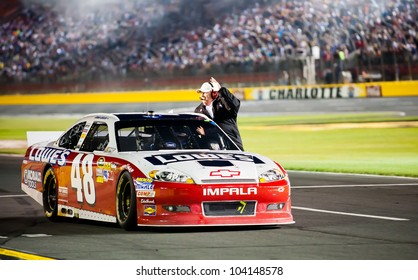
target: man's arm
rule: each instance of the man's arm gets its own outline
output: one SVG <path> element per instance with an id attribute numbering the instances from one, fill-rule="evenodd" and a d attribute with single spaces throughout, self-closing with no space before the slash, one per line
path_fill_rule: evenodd
<path id="1" fill-rule="evenodd" d="M 221 87 L 221 85 L 212 77 L 211 76 L 210 81 L 213 87 L 213 90 L 217 93 L 219 97 L 218 97 L 222 105 L 228 112 L 230 114 L 234 117 L 237 117 L 240 106 L 240 100 L 234 95 L 225 87 Z"/>
<path id="2" fill-rule="evenodd" d="M 219 91 L 219 98 L 221 103 L 229 113 L 233 115 L 235 117 L 237 117 L 240 106 L 240 100 L 226 88 L 225 87 L 221 87 Z"/>

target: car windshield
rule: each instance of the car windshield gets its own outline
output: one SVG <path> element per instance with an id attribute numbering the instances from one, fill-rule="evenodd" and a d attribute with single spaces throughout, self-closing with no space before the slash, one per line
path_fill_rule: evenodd
<path id="1" fill-rule="evenodd" d="M 194 149 L 223 150 L 240 150 L 214 122 L 209 120 L 185 119 L 180 120 L 164 119 L 146 119 L 148 120 L 130 121 L 120 121 L 115 124 L 116 134 L 119 151 L 145 151 L 169 149 L 185 150 Z"/>

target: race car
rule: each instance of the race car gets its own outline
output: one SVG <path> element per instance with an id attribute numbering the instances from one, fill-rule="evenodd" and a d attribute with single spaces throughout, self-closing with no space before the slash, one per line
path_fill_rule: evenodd
<path id="1" fill-rule="evenodd" d="M 97 113 L 84 116 L 54 141 L 46 141 L 33 144 L 28 147 L 21 168 L 21 189 L 43 206 L 46 217 L 53 221 L 62 217 L 66 217 L 117 223 L 127 231 L 142 226 L 220 226 L 243 225 L 278 225 L 295 223 L 291 211 L 291 185 L 286 171 L 280 164 L 262 155 L 241 151 L 237 146 L 212 120 L 203 115 L 194 113 L 177 114 L 146 112 L 142 113 Z"/>

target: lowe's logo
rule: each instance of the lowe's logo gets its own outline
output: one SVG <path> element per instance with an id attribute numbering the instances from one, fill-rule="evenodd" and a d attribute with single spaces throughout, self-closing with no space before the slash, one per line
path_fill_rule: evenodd
<path id="1" fill-rule="evenodd" d="M 203 195 L 206 196 L 210 196 L 229 195 L 257 195 L 257 188 L 236 188 L 232 187 L 234 188 L 215 188 L 203 189 Z"/>

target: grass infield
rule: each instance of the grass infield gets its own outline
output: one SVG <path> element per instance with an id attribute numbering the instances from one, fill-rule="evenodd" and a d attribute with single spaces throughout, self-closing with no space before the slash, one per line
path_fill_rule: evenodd
<path id="1" fill-rule="evenodd" d="M 418 117 L 405 117 L 389 113 L 375 113 L 373 114 L 348 114 L 281 116 L 240 117 L 238 121 L 244 144 L 244 148 L 248 151 L 259 153 L 270 157 L 280 163 L 288 170 L 300 170 L 389 175 L 414 177 L 418 177 Z M 69 127 L 77 119 L 63 118 L 47 118 L 37 117 L 32 119 L 22 118 L 0 118 L 0 140 L 26 140 L 26 131 L 63 130 Z M 16 153 L 23 154 L 25 149 L 6 149 L 2 148 L 0 153 Z"/>

